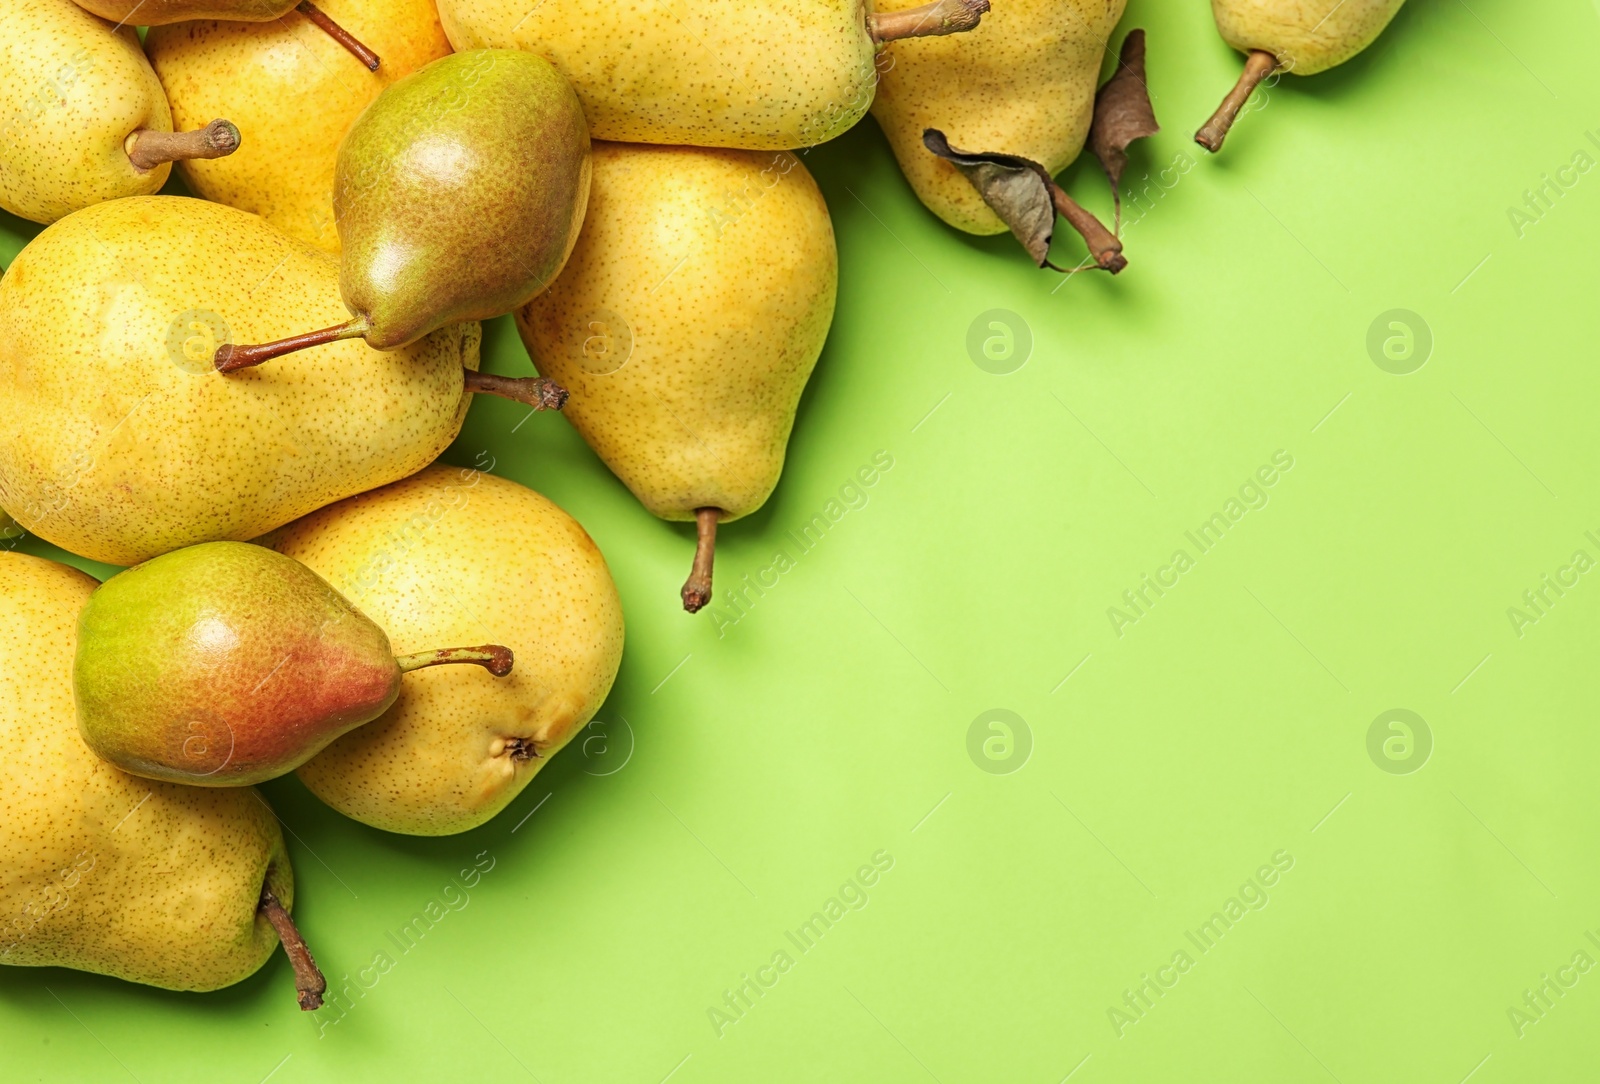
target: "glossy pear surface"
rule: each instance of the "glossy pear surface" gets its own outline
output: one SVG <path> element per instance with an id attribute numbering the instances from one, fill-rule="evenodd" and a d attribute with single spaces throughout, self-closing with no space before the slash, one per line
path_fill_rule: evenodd
<path id="1" fill-rule="evenodd" d="M 1087 136 L 1108 37 L 1122 15 L 1127 0 L 1004 0 L 1003 6 L 970 33 L 891 42 L 873 111 L 917 197 L 946 223 L 972 234 L 999 234 L 1008 228 L 953 165 L 929 152 L 922 142 L 925 128 L 942 130 L 951 144 L 965 150 L 1014 154 L 1041 163 L 1054 175 L 1077 159 Z M 918 0 L 880 0 L 876 9 L 887 12 L 917 6 Z"/>
<path id="2" fill-rule="evenodd" d="M 648 0 L 624 5 L 608 0 L 568 0 L 530 5 L 522 0 L 441 0 L 439 14 L 455 49 L 520 48 L 548 58 L 575 86 L 596 139 L 776 150 L 809 146 L 834 138 L 858 122 L 872 102 L 875 54 L 861 0 L 705 0 L 689 9 L 671 0 Z"/>
<path id="3" fill-rule="evenodd" d="M 539 371 L 570 390 L 564 416 L 651 512 L 668 520 L 692 520 L 701 507 L 721 508 L 726 522 L 762 506 L 779 479 L 796 407 L 830 328 L 837 290 L 837 257 L 830 217 L 816 184 L 794 154 L 597 143 L 594 182 L 586 228 L 564 273 L 548 292 L 516 312 L 517 326 Z"/>
<path id="4" fill-rule="evenodd" d="M 446 56 L 386 89 L 353 124 L 339 151 L 334 202 L 342 247 L 341 284 L 347 307 L 372 325 L 365 338 L 374 347 L 393 350 L 445 325 L 502 315 L 528 300 L 555 278 L 571 251 L 583 221 L 590 180 L 590 143 L 581 107 L 568 82 L 547 62 L 525 52 L 489 50 Z"/>
<path id="5" fill-rule="evenodd" d="M 1258 49 L 1275 55 L 1284 69 L 1299 76 L 1315 74 L 1345 62 L 1369 46 L 1400 10 L 1405 0 L 1348 0 L 1332 6 L 1320 0 L 1212 0 L 1212 9 L 1220 34 L 1229 45 L 1245 53 Z"/>
<path id="6" fill-rule="evenodd" d="M 231 20 L 257 22 L 277 20 L 294 10 L 299 0 L 76 0 L 80 6 L 115 23 L 133 26 L 156 26 L 195 20 Z"/>
<path id="7" fill-rule="evenodd" d="M 490 639 L 511 647 L 518 661 L 511 676 L 490 682 L 470 667 L 444 667 L 405 674 L 398 700 L 382 717 L 339 739 L 298 770 L 311 792 L 342 813 L 380 829 L 418 835 L 443 835 L 472 829 L 505 808 L 553 756 L 590 721 L 612 687 L 624 645 L 621 603 L 603 557 L 583 528 L 553 503 L 522 485 L 488 474 L 436 465 L 416 476 L 314 513 L 280 532 L 274 544 L 318 572 L 387 629 L 400 652 L 446 643 Z"/>
<path id="8" fill-rule="evenodd" d="M 235 786 L 259 782 L 290 772 L 343 733 L 380 715 L 396 699 L 401 675 L 385 633 L 310 569 L 275 551 L 247 543 L 217 541 L 161 556 L 113 577 L 93 593 L 81 617 L 74 675 L 80 729 L 90 748 L 113 765 L 139 776 L 204 786 Z"/>
<path id="9" fill-rule="evenodd" d="M 68 0 L 8 0 L 2 7 L 5 34 L 0 35 L 0 207 L 22 218 L 47 224 L 81 208 L 116 198 L 154 193 L 168 180 L 170 163 L 142 172 L 129 159 L 125 143 L 138 130 L 173 131 L 168 101 L 142 52 L 133 26 L 117 28 Z"/>
<path id="10" fill-rule="evenodd" d="M 287 906 L 293 905 L 294 879 L 276 817 L 253 789 L 209 790 L 144 780 L 122 773 L 93 754 L 79 736 L 71 680 L 78 616 L 96 586 L 94 580 L 64 565 L 14 553 L 0 553 L 0 915 L 0 963 L 74 968 L 175 990 L 214 990 L 254 974 L 275 948 L 278 936 L 256 910 L 265 884 Z"/>
<path id="11" fill-rule="evenodd" d="M 0 503 L 30 532 L 92 560 L 127 566 L 197 542 L 253 539 L 318 507 L 414 473 L 432 461 L 455 438 L 469 404 L 461 371 L 478 366 L 479 325 L 468 323 L 440 330 L 403 351 L 382 353 L 354 339 L 306 351 L 227 377 L 213 370 L 212 354 L 221 341 L 265 341 L 344 319 L 334 258 L 283 235 L 255 215 L 198 199 L 158 196 L 113 201 L 86 209 L 45 230 L 24 249 L 0 281 Z"/>
<path id="12" fill-rule="evenodd" d="M 168 99 L 179 130 L 197 129 L 216 117 L 229 117 L 247 136 L 237 151 L 225 158 L 181 162 L 178 168 L 189 188 L 200 197 L 257 213 L 288 235 L 334 253 L 340 249 L 331 199 L 339 144 L 354 119 L 387 86 L 450 51 L 431 0 L 320 0 L 318 7 L 383 58 L 379 70 L 370 73 L 326 33 L 297 11 L 270 22 L 205 22 L 152 28 L 144 46 Z"/>

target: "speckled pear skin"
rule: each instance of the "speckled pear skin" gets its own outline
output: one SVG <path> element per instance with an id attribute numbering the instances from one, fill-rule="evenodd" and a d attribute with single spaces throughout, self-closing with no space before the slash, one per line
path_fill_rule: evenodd
<path id="1" fill-rule="evenodd" d="M 481 328 L 474 322 L 442 329 L 403 351 L 382 353 L 355 339 L 302 351 L 226 377 L 212 368 L 217 316 L 234 342 L 268 341 L 347 319 L 338 289 L 336 260 L 275 230 L 256 215 L 193 198 L 158 196 L 113 201 L 88 208 L 46 229 L 20 253 L 0 282 L 0 502 L 29 532 L 92 560 L 125 566 L 201 541 L 252 539 L 328 503 L 407 476 L 433 461 L 458 433 L 469 404 L 461 368 L 477 369 Z"/>
<path id="2" fill-rule="evenodd" d="M 1246 53 L 1257 49 L 1273 53 L 1288 72 L 1300 75 L 1312 75 L 1346 62 L 1371 44 L 1399 11 L 1405 0 L 1346 0 L 1332 8 L 1321 0 L 1212 0 L 1213 14 L 1223 39 L 1232 47 Z"/>
<path id="3" fill-rule="evenodd" d="M 508 805 L 563 746 L 588 723 L 606 698 L 620 665 L 624 634 L 622 608 L 604 558 L 581 526 L 548 499 L 513 482 L 481 472 L 434 466 L 416 476 L 314 513 L 280 532 L 274 544 L 320 573 L 385 626 L 402 652 L 446 642 L 494 641 L 511 647 L 518 661 L 511 676 L 496 680 L 475 667 L 442 667 L 405 674 L 399 700 L 381 718 L 344 736 L 298 770 L 301 780 L 324 802 L 358 821 L 393 832 L 432 836 L 463 832 L 487 821 Z"/>
<path id="4" fill-rule="evenodd" d="M 287 234 L 335 254 L 340 250 L 332 202 L 337 149 L 350 124 L 385 87 L 451 51 L 432 0 L 318 0 L 318 7 L 382 58 L 378 71 L 371 73 L 327 34 L 297 11 L 267 23 L 229 21 L 189 22 L 150 29 L 144 48 L 165 90 L 178 130 L 198 129 L 216 117 L 229 117 L 246 136 L 237 151 L 223 158 L 180 162 L 177 167 L 189 189 L 201 197 L 256 213 Z"/>
<path id="5" fill-rule="evenodd" d="M 262 782 L 293 770 L 342 734 L 381 715 L 398 696 L 401 674 L 386 634 L 311 570 L 276 551 L 245 543 L 217 542 L 177 550 L 116 575 L 94 592 L 81 617 L 74 677 L 80 731 L 89 747 L 114 766 L 143 777 L 199 786 L 239 786 Z"/>
<path id="6" fill-rule="evenodd" d="M 0 188 L 0 207 L 23 218 L 47 225 L 76 210 L 107 200 L 156 192 L 169 178 L 169 163 L 143 173 L 127 156 L 126 141 L 137 130 L 173 131 L 167 99 L 141 50 L 133 27 L 118 29 L 68 0 L 6 0 L 0 7 L 6 32 L 0 36 Z"/>
<path id="7" fill-rule="evenodd" d="M 258 792 L 249 788 L 210 790 L 142 780 L 112 768 L 84 746 L 76 724 L 71 675 L 79 613 L 96 585 L 92 579 L 64 565 L 15 553 L 0 553 L 0 917 L 0 963 L 27 966 L 64 966 L 174 990 L 203 991 L 226 987 L 253 974 L 274 951 L 278 937 L 256 910 L 265 882 L 286 907 L 292 907 L 295 881 L 276 819 Z"/>
<path id="8" fill-rule="evenodd" d="M 366 341 L 381 350 L 407 345 L 435 329 L 464 320 L 487 319 L 510 311 L 546 287 L 562 269 L 582 226 L 590 179 L 590 142 L 582 110 L 569 84 L 545 60 L 519 51 L 485 50 L 444 57 L 385 90 L 352 125 L 339 150 L 334 199 L 342 248 L 341 287 L 350 312 L 371 322 Z"/>
<path id="9" fill-rule="evenodd" d="M 861 0 L 702 0 L 688 8 L 674 0 L 545 0 L 537 5 L 518 0 L 441 0 L 439 7 L 445 31 L 456 49 L 519 48 L 548 58 L 572 82 L 583 104 L 594 139 L 774 150 L 811 146 L 832 139 L 852 127 L 870 107 L 875 83 L 873 45 L 866 28 L 867 5 Z"/>
<path id="10" fill-rule="evenodd" d="M 563 415 L 652 513 L 667 520 L 693 520 L 698 507 L 720 507 L 725 522 L 758 510 L 778 483 L 798 403 L 831 326 L 837 291 L 837 255 L 831 220 L 820 190 L 796 156 L 781 153 L 596 143 L 594 182 L 585 230 L 565 271 L 550 290 L 516 312 L 516 323 L 537 369 L 572 393 Z"/>
<path id="11" fill-rule="evenodd" d="M 1042 163 L 1053 175 L 1070 165 L 1082 150 L 1092 118 L 1094 100 L 1108 38 L 1124 11 L 1126 0 L 1006 0 L 973 31 L 949 36 L 895 41 L 887 45 L 882 79 L 872 109 L 917 197 L 944 222 L 968 233 L 988 235 L 1006 232 L 1007 225 L 987 207 L 972 184 L 950 164 L 927 151 L 921 137 L 930 126 L 944 132 L 952 145 L 965 150 L 1014 154 Z M 879 0 L 875 9 L 886 12 L 915 7 L 920 0 Z"/>
<path id="12" fill-rule="evenodd" d="M 126 23 L 136 26 L 159 26 L 183 21 L 216 19 L 258 22 L 275 20 L 289 13 L 297 6 L 298 0 L 75 0 L 84 8 L 116 23 Z"/>

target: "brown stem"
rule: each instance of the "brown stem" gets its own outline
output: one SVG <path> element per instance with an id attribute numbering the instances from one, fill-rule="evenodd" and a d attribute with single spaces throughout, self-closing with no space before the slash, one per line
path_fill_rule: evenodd
<path id="1" fill-rule="evenodd" d="M 1195 141 L 1213 154 L 1220 150 L 1239 113 L 1259 84 L 1280 66 L 1275 54 L 1261 50 L 1254 50 L 1248 54 L 1243 72 L 1238 82 L 1225 98 L 1217 110 L 1195 136 Z"/>
<path id="2" fill-rule="evenodd" d="M 714 557 L 717 526 L 722 510 L 713 506 L 696 509 L 697 545 L 691 573 L 680 592 L 685 611 L 695 614 L 709 602 L 712 594 Z"/>
<path id="3" fill-rule="evenodd" d="M 296 9 L 354 56 L 371 71 L 377 71 L 380 65 L 380 59 L 375 53 L 308 0 L 301 0 Z"/>
<path id="4" fill-rule="evenodd" d="M 491 394 L 523 403 L 537 410 L 561 410 L 569 398 L 568 391 L 555 382 L 543 377 L 511 378 L 464 369 L 465 390 L 472 394 Z"/>
<path id="5" fill-rule="evenodd" d="M 504 677 L 511 673 L 514 661 L 513 653 L 509 648 L 499 645 L 486 645 L 477 647 L 448 649 L 420 652 L 398 657 L 396 661 L 401 672 L 406 673 L 422 668 L 440 665 L 469 663 L 481 665 L 496 677 Z"/>
<path id="6" fill-rule="evenodd" d="M 284 355 L 311 347 L 362 336 L 370 329 L 370 323 L 359 317 L 342 324 L 265 344 L 245 345 L 224 344 L 215 351 L 213 362 L 217 371 L 227 373 L 255 366 Z"/>
<path id="7" fill-rule="evenodd" d="M 178 133 L 141 129 L 131 135 L 126 145 L 126 153 L 136 169 L 146 173 L 164 163 L 184 160 L 220 158 L 233 153 L 240 146 L 241 136 L 236 126 L 227 120 L 217 118 L 201 129 L 188 132 Z"/>
<path id="8" fill-rule="evenodd" d="M 1056 211 L 1083 237 L 1098 267 L 1115 275 L 1127 266 L 1120 241 L 1093 215 L 1076 202 L 1058 185 L 1052 182 L 1050 186 L 1053 203 Z"/>
<path id="9" fill-rule="evenodd" d="M 290 961 L 295 973 L 299 1004 L 303 1011 L 320 1009 L 327 984 L 302 936 L 286 910 L 269 888 L 264 886 L 258 909 L 273 926 Z"/>
<path id="10" fill-rule="evenodd" d="M 982 16 L 990 10 L 990 0 L 937 0 L 931 3 L 897 12 L 871 13 L 867 16 L 869 34 L 878 45 L 905 38 L 939 36 L 968 31 L 978 26 Z"/>

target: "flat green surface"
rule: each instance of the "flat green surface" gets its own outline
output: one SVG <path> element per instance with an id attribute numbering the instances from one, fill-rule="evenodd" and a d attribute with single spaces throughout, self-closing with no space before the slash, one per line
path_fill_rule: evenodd
<path id="1" fill-rule="evenodd" d="M 1333 73 L 1280 86 L 1212 161 L 1188 141 L 1239 69 L 1198 0 L 1135 0 L 1125 25 L 1149 28 L 1151 82 L 1166 131 L 1135 151 L 1131 179 L 1180 165 L 1129 212 L 1127 273 L 1062 280 L 1030 269 L 1007 238 L 975 240 L 945 229 L 913 200 L 872 122 L 807 156 L 834 213 L 842 261 L 838 320 L 801 412 L 784 481 L 766 509 L 723 533 L 717 581 L 730 587 L 788 549 L 794 566 L 721 625 L 676 609 L 691 537 L 646 515 L 560 420 L 481 400 L 448 459 L 466 465 L 481 453 L 578 516 L 606 552 L 626 602 L 630 642 L 600 740 L 564 753 L 494 824 L 450 840 L 391 837 L 333 815 L 290 779 L 265 788 L 292 833 L 302 924 L 345 1002 L 315 1018 L 296 1011 L 284 960 L 217 996 L 174 995 L 60 970 L 0 973 L 0 1074 L 5 1080 L 290 1081 L 1063 1081 L 1593 1081 L 1600 973 L 1560 969 L 1600 960 L 1595 643 L 1600 635 L 1600 574 L 1571 568 L 1575 551 L 1600 560 L 1596 254 L 1600 249 L 1600 171 L 1584 175 L 1520 236 L 1507 210 L 1583 153 L 1600 162 L 1600 16 L 1587 0 L 1415 0 L 1369 53 Z M 965 345 L 974 318 L 996 308 L 1021 317 L 1032 352 L 1007 376 L 980 369 Z M 494 866 L 425 938 L 402 954 L 389 938 L 480 854 Z M 1395 376 L 1373 361 L 1368 328 L 1398 308 L 1397 355 L 1409 320 L 1433 345 L 1420 370 Z M 803 554 L 789 539 L 881 452 L 894 464 Z M 969 755 L 969 730 L 995 708 L 1020 716 L 1009 763 L 1000 733 Z M 488 335 L 494 369 L 530 371 L 513 329 L 502 319 Z M 1509 1015 L 1546 976 L 1573 980 L 1538 1018 Z M 759 973 L 777 981 L 719 1026 L 726 991 Z M 1091 207 L 1110 208 L 1097 167 L 1083 161 L 1066 178 Z M 833 899 L 837 922 L 805 952 L 788 938 Z M 1421 717 L 1385 749 L 1368 731 L 1391 708 Z M 1536 613 L 1522 599 L 1547 575 L 1577 581 Z M 1148 575 L 1177 581 L 1134 611 L 1123 599 Z M 1233 900 L 1234 924 L 1205 951 L 1202 927 Z M 1188 536 L 1216 512 L 1229 526 L 1205 552 Z M 1276 456 L 1293 464 L 1268 487 L 1240 489 Z M 0 248 L 7 261 L 30 231 L 10 220 Z M 842 890 L 874 856 L 893 867 Z M 1165 988 L 1124 1001 L 1149 976 Z"/>

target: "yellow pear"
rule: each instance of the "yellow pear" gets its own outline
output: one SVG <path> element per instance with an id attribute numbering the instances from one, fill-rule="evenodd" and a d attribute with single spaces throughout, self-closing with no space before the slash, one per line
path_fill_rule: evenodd
<path id="1" fill-rule="evenodd" d="M 223 160 L 186 162 L 179 167 L 187 184 L 198 196 L 259 214 L 287 234 L 334 253 L 340 251 L 332 200 L 335 164 L 341 139 L 357 116 L 388 85 L 451 51 L 432 0 L 326 0 L 321 7 L 383 57 L 379 69 L 372 73 L 351 62 L 339 45 L 301 13 L 293 12 L 274 22 L 192 22 L 151 28 L 144 46 L 170 102 L 176 125 L 188 128 L 196 117 L 228 116 L 249 135 L 239 152 Z"/>
<path id="2" fill-rule="evenodd" d="M 150 781 L 124 774 L 94 756 L 78 734 L 72 682 L 78 616 L 97 583 L 66 565 L 14 553 L 0 553 L 0 915 L 0 964 L 66 967 L 175 990 L 204 991 L 231 985 L 256 972 L 271 954 L 282 930 L 296 967 L 302 1007 L 316 1008 L 324 985 L 287 916 L 295 895 L 293 874 L 275 815 L 254 788 L 203 789 Z"/>
<path id="3" fill-rule="evenodd" d="M 595 139 L 777 150 L 813 145 L 834 138 L 855 124 L 871 105 L 876 78 L 873 53 L 880 43 L 908 36 L 949 34 L 970 29 L 989 8 L 989 0 L 943 0 L 880 18 L 861 0 L 705 0 L 689 7 L 675 0 L 640 0 L 626 5 L 606 0 L 441 0 L 438 10 L 454 49 L 519 48 L 538 53 L 557 67 L 576 88 Z"/>
<path id="4" fill-rule="evenodd" d="M 779 479 L 799 399 L 822 348 L 834 313 L 838 257 L 829 212 L 812 177 L 793 154 L 597 143 L 586 226 L 566 267 L 549 290 L 516 312 L 517 326 L 539 371 L 569 389 L 568 418 L 595 451 L 653 514 L 665 519 L 698 522 L 699 542 L 694 572 L 684 590 L 685 607 L 694 613 L 708 598 L 716 526 L 761 508 Z"/>
<path id="5" fill-rule="evenodd" d="M 453 324 L 396 351 L 378 352 L 355 339 L 306 350 L 275 364 L 228 377 L 215 371 L 212 355 L 220 342 L 278 337 L 310 323 L 343 317 L 337 259 L 280 233 L 256 215 L 194 198 L 154 196 L 112 201 L 80 211 L 43 231 L 20 253 L 0 282 L 0 503 L 30 532 L 89 559 L 125 566 L 201 541 L 248 541 L 326 504 L 410 475 L 429 463 L 456 437 L 478 381 L 479 324 Z M 514 379 L 484 377 L 501 394 L 515 394 Z"/>
<path id="6" fill-rule="evenodd" d="M 415 476 L 318 511 L 274 535 L 274 547 L 310 567 L 386 630 L 396 650 L 405 653 L 455 635 L 490 638 L 513 649 L 517 667 L 500 681 L 463 680 L 442 668 L 406 674 L 398 700 L 383 716 L 342 737 L 298 770 L 309 790 L 340 812 L 380 829 L 418 835 L 444 835 L 468 830 L 487 821 L 512 801 L 557 751 L 592 718 L 612 686 L 620 661 L 624 634 L 621 605 L 604 559 L 583 528 L 549 500 L 513 482 L 477 471 L 435 466 Z"/>
<path id="7" fill-rule="evenodd" d="M 946 223 L 971 234 L 998 234 L 1009 228 L 982 200 L 977 189 L 953 166 L 924 147 L 923 132 L 930 128 L 941 130 L 952 145 L 983 152 L 1016 155 L 1041 164 L 1053 176 L 1074 162 L 1083 148 L 1093 114 L 1096 90 L 1109 36 L 1122 15 L 1127 0 L 1007 0 L 1003 7 L 970 33 L 947 37 L 900 41 L 887 47 L 881 82 L 872 109 L 918 198 Z M 880 11 L 910 8 L 915 0 L 877 0 Z"/>
<path id="8" fill-rule="evenodd" d="M 1304 76 L 1320 73 L 1352 58 L 1373 42 L 1403 6 L 1404 0 L 1347 0 L 1331 5 L 1320 0 L 1211 0 L 1214 18 L 1224 41 L 1247 56 L 1244 74 L 1214 115 L 1196 135 L 1196 142 L 1213 152 L 1219 151 L 1237 116 L 1258 85 L 1277 70 Z"/>
<path id="9" fill-rule="evenodd" d="M 226 155 L 239 145 L 239 131 L 224 120 L 175 137 L 168 102 L 131 26 L 114 26 L 68 0 L 0 0 L 4 29 L 0 45 L 0 207 L 20 217 L 48 224 L 74 211 L 110 199 L 155 193 L 167 181 L 173 159 Z"/>

